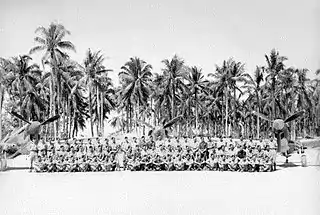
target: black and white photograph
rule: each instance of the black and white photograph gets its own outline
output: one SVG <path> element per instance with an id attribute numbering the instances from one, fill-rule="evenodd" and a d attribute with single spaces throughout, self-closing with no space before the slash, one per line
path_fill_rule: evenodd
<path id="1" fill-rule="evenodd" d="M 0 0 L 0 215 L 255 215 L 320 215 L 320 1 L 316 0 L 224 0 L 90 0 Z"/>

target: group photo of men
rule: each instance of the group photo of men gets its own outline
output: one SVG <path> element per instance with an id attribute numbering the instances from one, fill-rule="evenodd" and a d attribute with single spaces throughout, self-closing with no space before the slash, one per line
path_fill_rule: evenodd
<path id="1" fill-rule="evenodd" d="M 31 152 L 31 166 L 30 171 L 39 172 L 96 172 L 100 171 L 104 172 L 117 171 L 226 171 L 249 172 L 268 172 L 276 170 L 276 142 L 272 138 L 257 140 L 249 139 L 215 138 L 209 137 L 177 138 L 166 138 L 160 141 L 156 141 L 151 137 L 146 138 L 143 136 L 140 138 L 135 137 L 131 138 L 125 137 L 120 141 L 114 137 L 108 138 L 81 139 L 50 141 L 46 142 L 42 140 L 37 144 L 32 143 L 30 150 Z"/>

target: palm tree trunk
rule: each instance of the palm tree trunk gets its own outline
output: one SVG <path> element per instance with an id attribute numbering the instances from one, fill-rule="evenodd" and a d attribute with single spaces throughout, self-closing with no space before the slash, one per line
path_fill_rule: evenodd
<path id="1" fill-rule="evenodd" d="M 2 110 L 3 106 L 4 94 L 4 89 L 1 85 L 0 90 L 0 142 L 2 139 Z"/>
<path id="2" fill-rule="evenodd" d="M 226 113 L 225 114 L 225 136 L 228 136 L 228 86 L 226 86 L 225 99 L 225 103 L 226 107 L 225 108 Z"/>
<path id="3" fill-rule="evenodd" d="M 69 139 L 71 138 L 71 134 L 72 132 L 71 128 L 72 122 L 72 118 L 71 113 L 72 115 L 71 103 L 71 99 L 73 98 L 69 98 L 68 105 L 68 135 Z M 74 111 L 75 113 L 75 110 Z"/>
<path id="4" fill-rule="evenodd" d="M 130 130 L 127 132 L 131 132 L 132 130 L 132 104 L 133 103 L 129 102 L 129 108 L 130 118 L 129 116 L 130 122 Z"/>
<path id="5" fill-rule="evenodd" d="M 100 113 L 100 108 L 99 104 L 100 106 L 99 97 L 99 90 L 97 86 L 96 87 L 96 110 L 95 108 L 96 116 L 96 124 L 97 136 L 99 136 L 99 130 L 100 118 L 99 111 Z"/>
<path id="6" fill-rule="evenodd" d="M 231 128 L 230 130 L 231 132 L 230 136 L 233 132 L 231 131 L 237 131 L 238 126 L 236 124 L 236 88 L 233 89 L 233 95 L 234 93 L 233 98 L 234 96 L 233 101 L 233 109 L 234 107 L 233 114 L 233 121 L 232 125 L 230 122 Z"/>
<path id="7" fill-rule="evenodd" d="M 67 113 L 65 108 L 66 104 L 66 102 L 62 102 L 63 110 L 64 108 L 62 115 L 63 115 L 62 120 L 62 125 L 63 135 L 67 138 L 66 123 L 67 114 L 65 113 Z"/>
<path id="8" fill-rule="evenodd" d="M 151 100 L 151 107 L 153 111 L 153 122 L 154 128 L 156 126 L 157 114 L 159 110 L 157 109 L 159 108 L 156 108 L 152 97 Z"/>
<path id="9" fill-rule="evenodd" d="M 259 139 L 260 133 L 260 120 L 258 116 L 257 117 L 257 139 Z M 260 111 L 260 103 L 259 94 L 257 97 L 257 112 L 259 115 Z"/>
<path id="10" fill-rule="evenodd" d="M 195 113 L 196 117 L 195 115 L 196 119 L 195 125 L 196 131 L 198 128 L 198 111 L 197 96 L 197 91 L 195 88 Z"/>
<path id="11" fill-rule="evenodd" d="M 57 86 L 56 101 L 56 115 L 57 113 L 59 116 L 60 112 L 59 114 L 60 110 L 60 105 L 61 99 L 60 100 L 61 91 L 60 93 L 61 89 L 61 86 L 60 81 L 59 79 Z M 60 119 L 61 121 L 60 117 L 56 122 L 56 126 L 57 130 L 56 130 L 58 138 L 61 135 L 59 135 L 60 133 L 60 127 L 59 125 L 61 124 L 60 121 L 61 123 Z"/>
<path id="12" fill-rule="evenodd" d="M 129 122 L 129 103 L 126 108 L 128 110 L 126 110 L 127 124 L 127 133 L 129 133 L 129 125 L 130 127 Z"/>
<path id="13" fill-rule="evenodd" d="M 53 97 L 54 99 L 53 92 L 54 94 L 53 89 L 53 76 L 51 76 L 51 79 L 49 84 L 50 92 L 50 98 L 49 96 L 50 102 L 49 100 L 50 105 L 49 109 L 50 115 L 51 118 L 54 114 Z M 52 123 L 52 126 L 49 127 L 50 136 L 52 137 L 53 135 L 54 139 L 56 139 L 55 130 L 55 123 Z M 51 75 L 53 75 L 52 73 Z"/>
<path id="14" fill-rule="evenodd" d="M 303 136 L 305 139 L 306 135 L 306 117 L 304 117 L 303 120 Z"/>
<path id="15" fill-rule="evenodd" d="M 139 137 L 140 135 L 140 126 L 137 126 L 138 118 L 139 109 L 140 105 L 139 106 L 139 101 L 138 101 L 136 113 L 136 120 L 135 121 L 136 131 L 138 135 Z"/>
<path id="16" fill-rule="evenodd" d="M 175 116 L 175 86 L 174 81 L 173 79 L 172 94 L 172 114 L 171 118 L 172 120 Z M 172 126 L 173 132 L 174 135 L 176 130 L 176 125 L 174 125 Z"/>
<path id="17" fill-rule="evenodd" d="M 72 137 L 75 137 L 76 125 L 75 127 L 76 117 L 76 113 L 74 110 L 73 115 L 73 121 L 72 125 L 73 123 L 72 130 Z"/>
<path id="18" fill-rule="evenodd" d="M 138 134 L 137 119 L 138 121 L 138 115 L 137 111 L 138 113 L 137 106 L 138 105 L 134 105 L 134 116 L 135 114 L 134 126 L 136 134 Z"/>
<path id="19" fill-rule="evenodd" d="M 104 93 L 102 92 L 100 93 L 101 99 L 100 97 L 101 101 L 101 103 L 100 107 L 101 105 L 100 116 L 101 116 L 100 121 L 100 125 L 101 123 L 100 127 L 100 131 L 102 136 L 104 136 Z"/>
<path id="20" fill-rule="evenodd" d="M 93 126 L 92 111 L 92 103 L 91 99 L 92 95 L 91 82 L 89 85 L 89 107 L 90 121 L 91 135 L 93 138 L 94 134 Z"/>
<path id="21" fill-rule="evenodd" d="M 273 77 L 272 80 L 272 121 L 275 120 L 276 116 L 275 115 L 275 77 Z"/>
<path id="22" fill-rule="evenodd" d="M 173 82 L 172 89 L 172 114 L 171 118 L 172 120 L 175 116 L 175 87 Z"/>

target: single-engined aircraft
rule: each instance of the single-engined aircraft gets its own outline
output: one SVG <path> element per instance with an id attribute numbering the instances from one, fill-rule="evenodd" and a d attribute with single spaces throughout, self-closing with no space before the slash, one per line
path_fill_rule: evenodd
<path id="1" fill-rule="evenodd" d="M 287 123 L 297 119 L 298 118 L 302 116 L 306 112 L 304 111 L 300 111 L 293 114 L 285 119 L 278 119 L 280 118 L 273 120 L 273 121 L 266 116 L 260 113 L 253 111 L 252 113 L 257 116 L 264 120 L 271 122 L 272 122 L 273 131 L 277 140 L 278 152 L 284 153 L 287 155 L 288 150 L 289 152 L 289 132 Z"/>
<path id="2" fill-rule="evenodd" d="M 15 154 L 10 157 L 13 157 L 18 154 L 23 149 L 25 149 L 30 141 L 33 140 L 37 143 L 39 141 L 40 137 L 41 128 L 42 126 L 47 124 L 53 122 L 59 118 L 59 115 L 54 116 L 42 122 L 36 121 L 30 121 L 30 122 L 23 117 L 17 113 L 11 110 L 11 114 L 16 117 L 27 123 L 28 124 L 26 124 L 20 128 L 14 130 L 3 139 L 0 143 L 0 145 L 4 147 L 5 150 L 7 146 L 13 145 L 17 146 L 18 150 Z"/>

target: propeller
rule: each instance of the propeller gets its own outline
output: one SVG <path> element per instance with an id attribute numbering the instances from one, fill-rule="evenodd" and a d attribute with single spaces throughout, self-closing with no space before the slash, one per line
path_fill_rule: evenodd
<path id="1" fill-rule="evenodd" d="M 60 118 L 60 117 L 61 116 L 58 115 L 54 116 L 46 120 L 39 125 L 45 125 L 49 123 L 53 122 Z"/>
<path id="2" fill-rule="evenodd" d="M 11 114 L 16 117 L 29 124 L 24 131 L 22 129 L 20 133 L 25 132 L 24 134 L 24 138 L 25 137 L 29 135 L 35 135 L 40 133 L 40 127 L 49 123 L 53 122 L 58 119 L 59 119 L 60 116 L 58 115 L 52 117 L 40 123 L 39 121 L 34 121 L 30 122 L 23 117 L 19 114 L 14 111 L 11 111 Z"/>
<path id="3" fill-rule="evenodd" d="M 286 119 L 285 120 L 284 122 L 286 123 L 294 120 L 303 115 L 304 115 L 305 111 L 300 111 L 298 112 L 297 112 L 293 114 Z"/>
<path id="4" fill-rule="evenodd" d="M 252 111 L 252 115 L 253 114 L 267 121 L 271 121 L 271 119 L 270 119 L 266 116 L 263 114 L 259 113 L 255 111 Z"/>
<path id="5" fill-rule="evenodd" d="M 29 124 L 32 124 L 28 121 L 23 117 L 19 114 L 14 111 L 11 111 L 11 114 L 16 117 L 25 122 Z"/>

